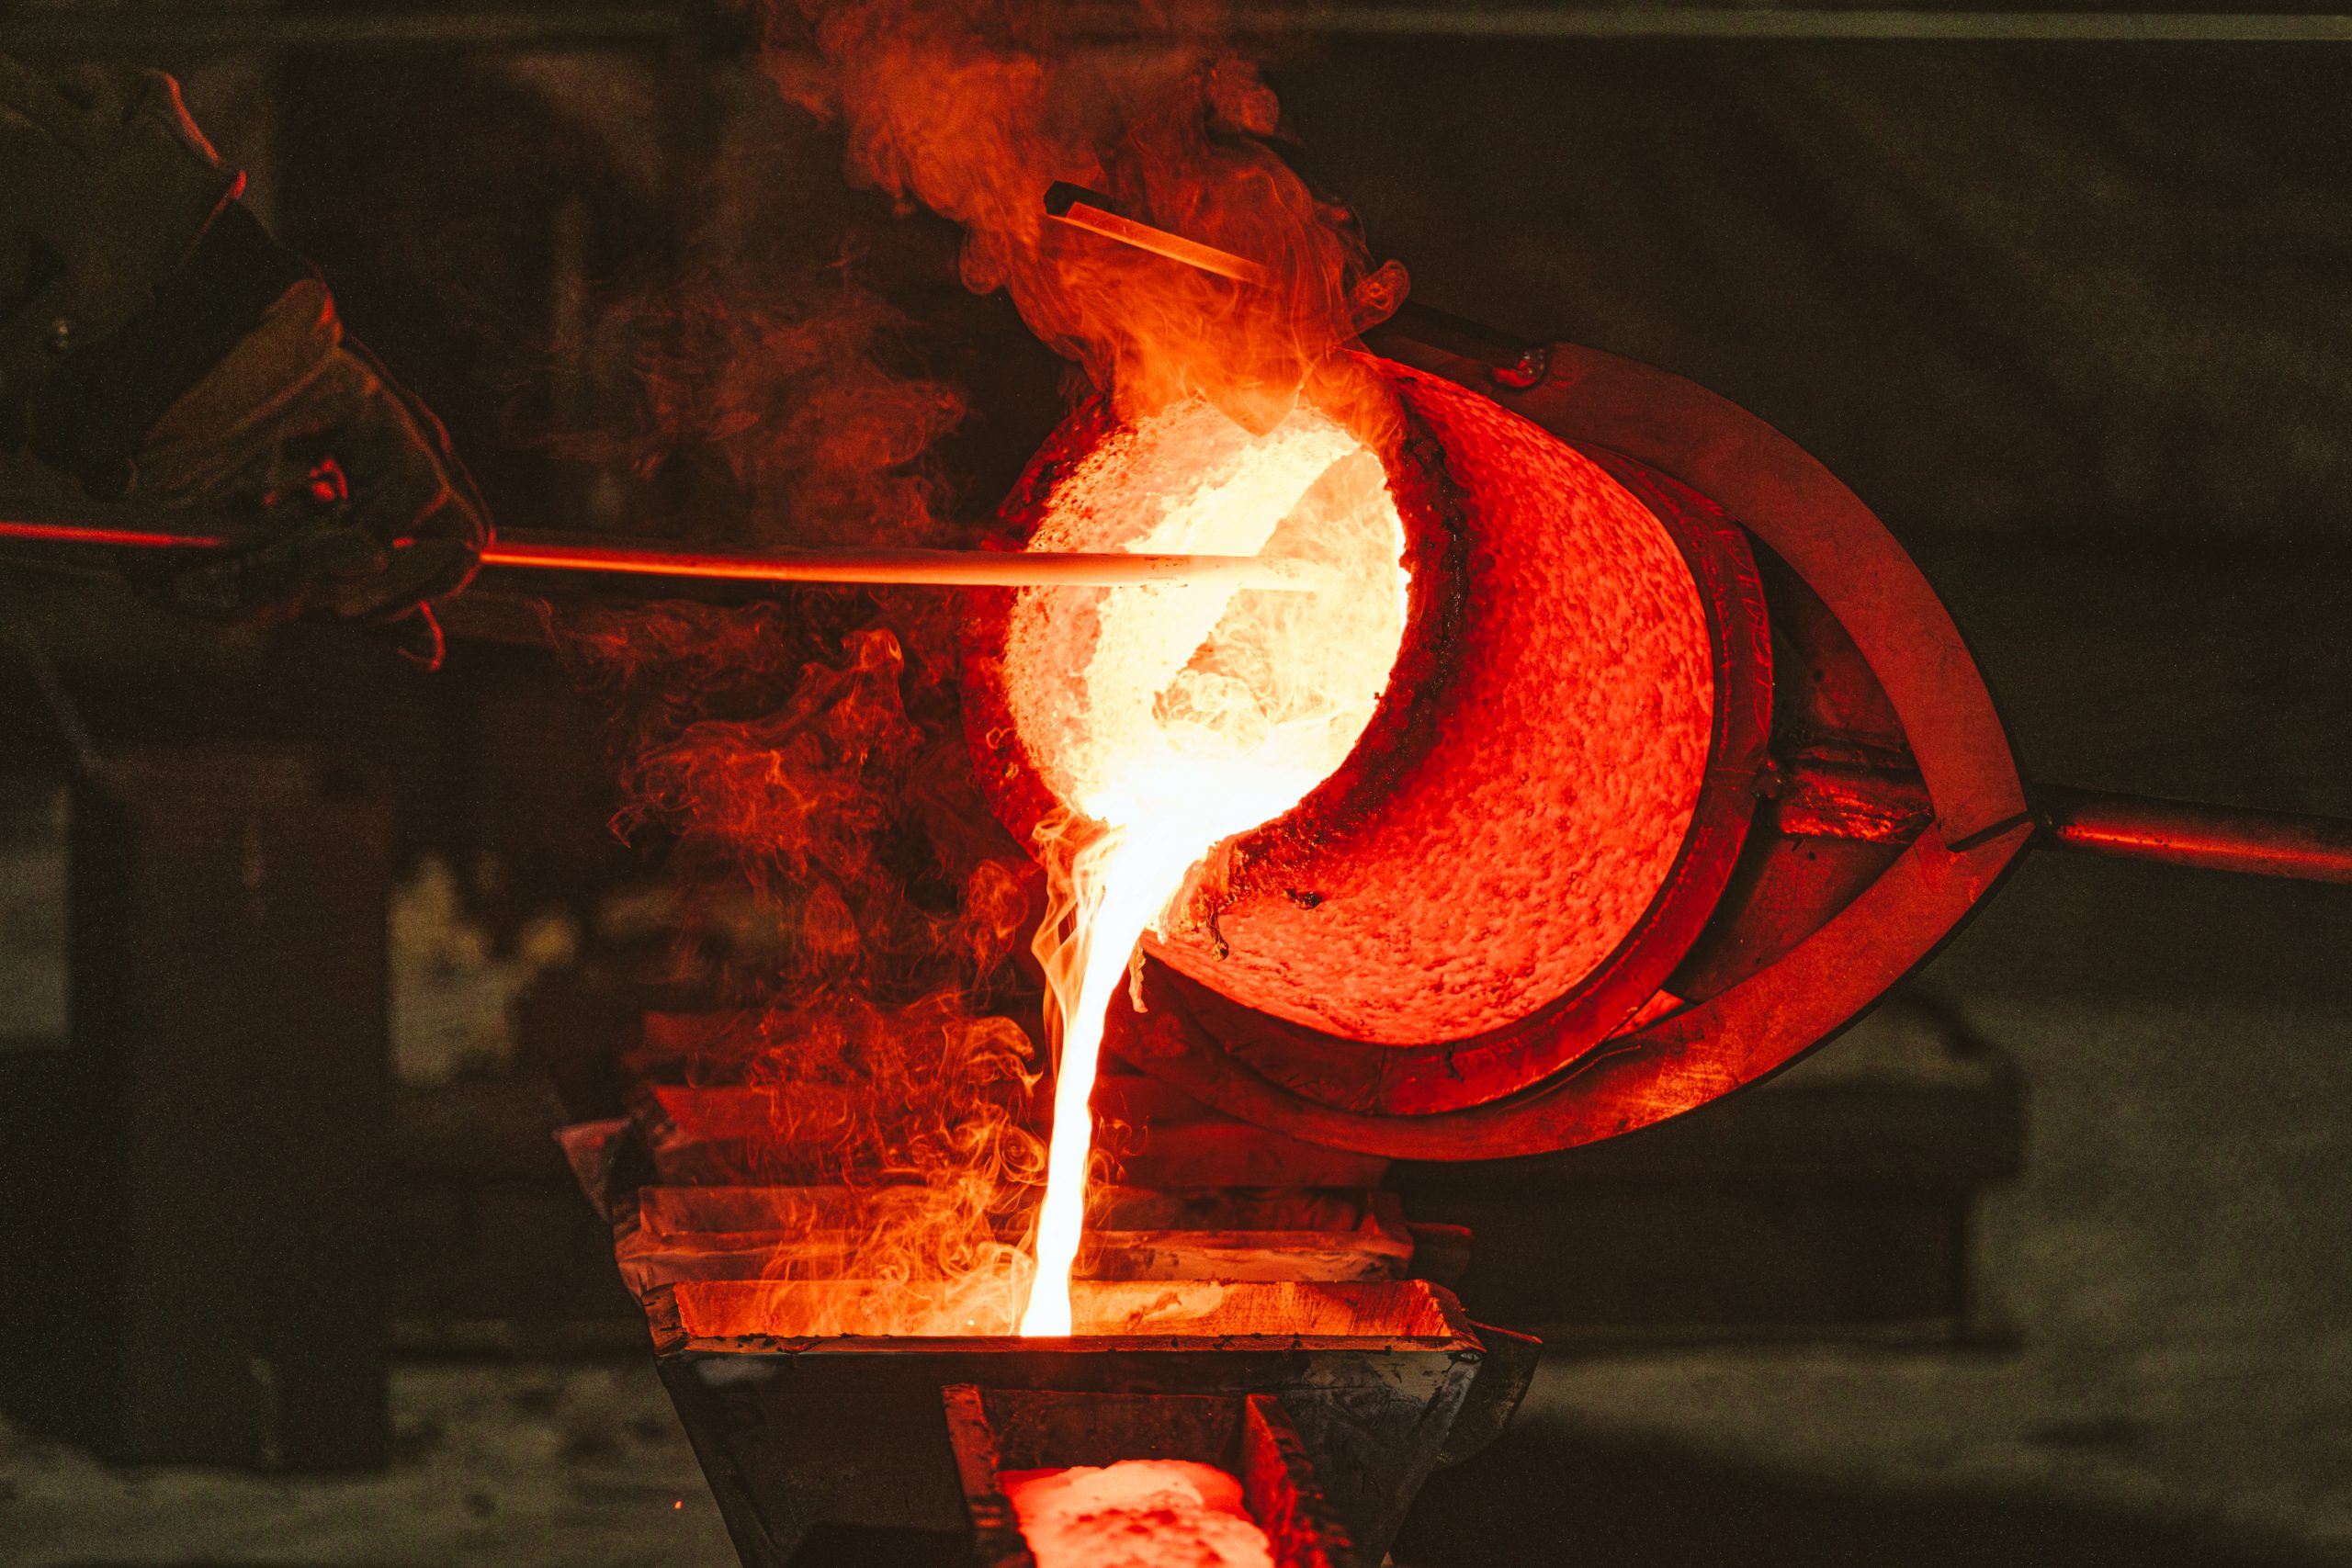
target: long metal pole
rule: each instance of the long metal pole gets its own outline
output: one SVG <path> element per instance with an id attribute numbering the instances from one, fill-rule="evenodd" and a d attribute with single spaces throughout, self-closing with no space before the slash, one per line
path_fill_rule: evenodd
<path id="1" fill-rule="evenodd" d="M 989 587 L 1119 586 L 1173 583 L 1225 582 L 1252 588 L 1295 592 L 1316 586 L 1310 575 L 1294 564 L 1245 556 L 861 548 L 784 552 L 672 547 L 644 540 L 621 544 L 558 534 L 517 533 L 503 536 L 481 555 L 486 566 L 724 581 Z"/>
<path id="2" fill-rule="evenodd" d="M 1295 563 L 1242 556 L 867 548 L 764 551 L 542 532 L 502 533 L 481 557 L 486 567 L 715 581 L 967 587 L 1093 587 L 1212 582 L 1273 591 L 1309 591 L 1317 585 L 1314 573 Z M 109 512 L 68 519 L 0 518 L 0 540 L 156 550 L 223 548 L 234 541 L 224 532 L 164 530 Z"/>
<path id="3" fill-rule="evenodd" d="M 2076 852 L 2299 880 L 2352 884 L 2352 820 L 2039 785 L 2030 788 L 2042 843 Z"/>

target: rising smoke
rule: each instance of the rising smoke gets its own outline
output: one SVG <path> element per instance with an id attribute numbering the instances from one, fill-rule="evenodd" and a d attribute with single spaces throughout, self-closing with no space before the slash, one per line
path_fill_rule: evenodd
<path id="1" fill-rule="evenodd" d="M 742 1181 L 847 1183 L 861 1196 L 859 1277 L 969 1283 L 946 1317 L 898 1328 L 1003 1327 L 1019 1299 L 1018 1213 L 1035 1201 L 1043 1153 L 1032 1129 L 1041 1006 L 1025 944 L 1044 902 L 1036 866 L 994 823 L 973 779 L 955 692 L 955 602 L 941 594 L 802 591 L 750 607 L 677 603 L 582 617 L 571 628 L 583 676 L 608 702 L 619 740 L 624 833 L 666 835 L 681 909 L 675 980 L 742 1021 L 640 1070 L 688 1082 L 767 1089 L 777 1138 Z M 1130 417 L 1204 398 L 1255 431 L 1279 425 L 1305 394 L 1329 407 L 1354 402 L 1344 356 L 1366 299 L 1394 299 L 1398 274 L 1374 270 L 1347 213 L 1315 196 L 1269 146 L 1279 107 L 1253 67 L 1217 40 L 1204 10 L 1146 6 L 1069 8 L 938 0 L 847 0 L 777 10 L 768 17 L 767 77 L 792 101 L 838 129 L 847 181 L 960 225 L 959 279 L 973 294 L 1007 296 L 1032 333 L 1077 367 L 1071 389 Z M 928 367 L 940 327 L 866 286 L 854 253 L 800 277 L 691 284 L 648 333 L 643 427 L 632 445 L 641 475 L 700 464 L 699 531 L 771 544 L 966 544 L 976 533 L 944 450 L 969 421 L 967 390 Z M 1276 285 L 1244 289 L 1048 222 L 1042 193 L 1057 181 L 1099 190 L 1130 214 L 1265 263 Z"/>

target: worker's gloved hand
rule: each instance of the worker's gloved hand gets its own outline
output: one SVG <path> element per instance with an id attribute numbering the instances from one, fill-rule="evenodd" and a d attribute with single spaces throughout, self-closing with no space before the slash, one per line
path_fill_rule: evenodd
<path id="1" fill-rule="evenodd" d="M 78 478 L 91 493 L 240 527 L 240 548 L 226 557 L 175 558 L 148 580 L 162 598 L 189 612 L 226 619 L 266 622 L 314 612 L 399 626 L 411 651 L 427 656 L 439 646 L 428 603 L 464 585 L 491 534 L 486 510 L 435 418 L 343 332 L 331 295 L 307 265 L 282 249 L 234 198 L 243 178 L 225 169 L 186 115 L 175 85 L 160 73 L 95 70 L 48 81 L 0 57 L 0 393 L 21 406 L 34 455 Z"/>
<path id="2" fill-rule="evenodd" d="M 151 304 L 158 286 L 188 260 L 216 217 L 242 187 L 242 175 L 225 167 L 185 112 L 175 84 L 160 73 L 84 65 L 51 80 L 0 55 L 0 392 L 16 396 L 56 371 L 82 347 L 115 333 Z"/>
<path id="3" fill-rule="evenodd" d="M 487 513 L 433 415 L 401 389 L 359 345 L 345 337 L 324 286 L 308 278 L 288 289 L 217 367 L 172 404 L 124 463 L 120 494 L 164 510 L 259 521 L 258 540 L 228 559 L 200 560 L 170 577 L 164 592 L 180 608 L 213 617 L 266 621 L 314 612 L 378 622 L 399 619 L 466 584 L 491 534 Z"/>

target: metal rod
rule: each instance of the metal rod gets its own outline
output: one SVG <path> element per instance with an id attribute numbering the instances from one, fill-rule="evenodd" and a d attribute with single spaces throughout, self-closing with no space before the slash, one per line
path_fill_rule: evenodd
<path id="1" fill-rule="evenodd" d="M 1048 188 L 1044 202 L 1048 217 L 1074 228 L 1233 280 L 1261 288 L 1272 284 L 1273 272 L 1261 264 L 1132 219 L 1115 210 L 1112 198 L 1066 182 L 1057 182 Z M 1466 320 L 1408 300 L 1397 306 L 1384 321 L 1366 330 L 1366 339 L 1401 338 L 1489 367 L 1498 381 L 1510 388 L 1525 389 L 1541 383 L 1548 367 L 1549 347 L 1516 341 Z"/>
<path id="2" fill-rule="evenodd" d="M 791 552 L 674 547 L 642 540 L 621 544 L 563 535 L 518 533 L 503 536 L 481 557 L 486 566 L 729 581 L 995 587 L 1113 586 L 1185 582 L 1226 582 L 1254 589 L 1303 592 L 1317 586 L 1310 574 L 1291 563 L 1243 556 L 920 549 L 817 549 Z"/>
<path id="3" fill-rule="evenodd" d="M 2308 881 L 2352 884 L 2352 820 L 2037 785 L 2030 790 L 2041 841 L 2053 847 L 2101 856 Z"/>
<path id="4" fill-rule="evenodd" d="M 1047 216 L 1067 225 L 1215 275 L 1253 286 L 1265 287 L 1273 279 L 1270 269 L 1259 263 L 1130 218 L 1117 211 L 1112 198 L 1065 181 L 1050 186 L 1044 199 Z"/>
<path id="5" fill-rule="evenodd" d="M 229 541 L 210 533 L 181 534 L 134 525 L 123 525 L 96 520 L 84 522 L 77 516 L 64 519 L 0 519 L 0 540 L 100 546 L 135 549 L 195 548 L 220 548 Z"/>
<path id="6" fill-rule="evenodd" d="M 1550 346 L 1519 340 L 1461 317 L 1407 299 L 1383 322 L 1365 329 L 1365 342 L 1376 349 L 1383 341 L 1400 339 L 1487 366 L 1503 386 L 1522 389 L 1541 383 L 1548 368 Z"/>
<path id="7" fill-rule="evenodd" d="M 1245 556 L 906 549 L 816 549 L 786 552 L 680 546 L 653 540 L 610 540 L 590 536 L 520 531 L 502 534 L 481 556 L 485 567 L 720 581 L 975 587 L 1066 587 L 1215 582 L 1273 591 L 1310 591 L 1318 585 L 1313 573 L 1297 564 Z M 175 531 L 118 519 L 110 513 L 70 519 L 0 519 L 0 539 L 153 550 L 223 548 L 234 542 L 225 532 Z"/>

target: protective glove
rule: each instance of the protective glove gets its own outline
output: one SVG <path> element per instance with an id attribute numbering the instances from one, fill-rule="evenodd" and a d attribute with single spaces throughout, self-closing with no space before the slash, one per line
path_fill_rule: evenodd
<path id="1" fill-rule="evenodd" d="M 169 408 L 122 464 L 120 495 L 164 510 L 268 519 L 266 541 L 223 560 L 203 560 L 175 574 L 165 592 L 172 603 L 192 613 L 220 618 L 266 622 L 313 612 L 382 623 L 407 616 L 468 583 L 491 531 L 486 510 L 433 415 L 395 383 L 362 347 L 344 335 L 324 286 L 308 279 L 287 291 L 222 361 Z"/>
<path id="2" fill-rule="evenodd" d="M 33 453 L 77 478 L 93 495 L 255 525 L 238 550 L 150 573 L 150 589 L 180 609 L 215 618 L 264 623 L 317 613 L 389 625 L 411 655 L 437 663 L 440 637 L 428 604 L 464 586 L 491 535 L 487 511 L 436 420 L 345 333 L 326 287 L 233 200 L 243 177 L 224 170 L 186 114 L 171 79 L 153 73 L 86 72 L 50 84 L 0 57 L 0 384 L 23 403 Z"/>
<path id="3" fill-rule="evenodd" d="M 61 367 L 82 347 L 112 335 L 152 303 L 155 288 L 189 257 L 217 216 L 243 186 L 242 175 L 225 168 L 185 112 L 175 83 L 158 73 L 83 66 L 51 81 L 0 55 L 0 392 L 17 395 Z"/>

